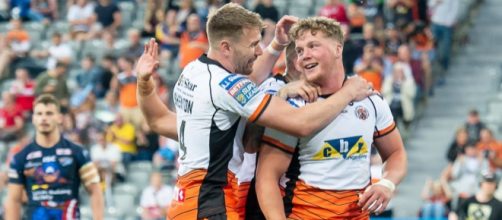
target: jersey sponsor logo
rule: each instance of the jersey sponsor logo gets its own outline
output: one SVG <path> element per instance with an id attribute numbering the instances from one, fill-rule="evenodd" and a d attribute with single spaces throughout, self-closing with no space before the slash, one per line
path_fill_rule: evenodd
<path id="1" fill-rule="evenodd" d="M 18 179 L 19 177 L 19 176 L 16 170 L 11 168 L 9 168 L 8 173 L 8 177 L 14 179 Z"/>
<path id="2" fill-rule="evenodd" d="M 43 157 L 42 161 L 43 163 L 54 162 L 56 161 L 56 156 L 45 156 L 47 157 Z"/>
<path id="3" fill-rule="evenodd" d="M 71 149 L 65 148 L 58 148 L 60 149 L 56 149 L 56 155 L 71 155 L 72 153 Z"/>
<path id="4" fill-rule="evenodd" d="M 356 136 L 352 137 L 328 140 L 324 141 L 324 143 L 320 151 L 319 151 L 314 155 L 313 160 L 343 159 L 346 160 L 358 160 L 366 158 L 368 152 L 368 148 L 367 144 L 362 136 Z"/>
<path id="5" fill-rule="evenodd" d="M 245 77 L 236 75 L 229 75 L 220 82 L 219 85 L 226 90 L 229 95 L 230 95 L 242 106 L 246 105 L 259 91 L 256 87 L 250 80 Z"/>
<path id="6" fill-rule="evenodd" d="M 69 157 L 61 157 L 63 158 L 59 158 L 58 160 L 61 165 L 61 166 L 65 167 L 63 166 L 68 166 L 72 164 L 73 162 L 73 158 Z"/>
<path id="7" fill-rule="evenodd" d="M 185 189 L 181 189 L 176 186 L 175 185 L 174 192 L 175 192 L 174 195 L 175 196 L 174 200 L 178 202 L 184 202 L 185 198 Z"/>
<path id="8" fill-rule="evenodd" d="M 38 158 L 42 157 L 42 152 L 40 151 L 35 151 L 30 153 L 26 156 L 26 160 L 29 160 Z"/>
<path id="9" fill-rule="evenodd" d="M 367 109 L 363 106 L 357 106 L 355 110 L 355 113 L 356 117 L 362 120 L 366 120 L 369 116 L 369 113 Z"/>

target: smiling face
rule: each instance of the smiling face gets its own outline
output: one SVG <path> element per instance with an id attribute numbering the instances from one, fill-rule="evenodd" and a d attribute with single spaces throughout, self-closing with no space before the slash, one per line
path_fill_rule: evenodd
<path id="1" fill-rule="evenodd" d="M 239 74 L 248 75 L 252 73 L 254 61 L 256 61 L 257 57 L 261 55 L 263 52 L 259 43 L 261 39 L 260 29 L 256 28 L 243 28 L 243 34 L 237 42 L 231 42 L 230 44 L 232 48 L 232 62 L 234 67 L 234 71 Z"/>
<path id="2" fill-rule="evenodd" d="M 334 39 L 326 37 L 326 34 L 321 31 L 316 32 L 308 30 L 302 32 L 295 41 L 298 63 L 300 70 L 304 73 L 307 80 L 314 83 L 319 84 L 332 74 L 336 68 L 336 60 L 341 59 L 342 45 Z"/>

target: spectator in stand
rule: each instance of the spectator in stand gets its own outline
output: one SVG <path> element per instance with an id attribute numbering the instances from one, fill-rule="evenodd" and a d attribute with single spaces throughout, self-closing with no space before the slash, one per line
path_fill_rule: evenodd
<path id="1" fill-rule="evenodd" d="M 178 156 L 179 143 L 174 140 L 171 139 L 166 137 L 160 136 L 159 144 L 160 143 L 159 149 L 154 155 L 153 161 L 154 167 L 155 167 L 164 171 L 172 171 L 175 167 L 177 154 Z"/>
<path id="2" fill-rule="evenodd" d="M 125 56 L 134 58 L 135 59 L 139 58 L 143 52 L 144 46 L 141 42 L 141 34 L 139 30 L 132 28 L 130 29 L 129 29 L 127 33 L 128 37 L 128 40 L 130 44 L 126 51 L 125 52 Z"/>
<path id="3" fill-rule="evenodd" d="M 112 182 L 117 179 L 120 180 L 124 178 L 125 172 L 122 162 L 122 155 L 120 150 L 118 146 L 114 144 L 107 142 L 104 134 L 102 133 L 96 133 L 96 140 L 95 144 L 91 148 L 90 153 L 92 161 L 96 164 L 102 180 L 108 180 Z"/>
<path id="4" fill-rule="evenodd" d="M 483 153 L 483 155 L 490 163 L 491 172 L 496 172 L 497 170 L 498 169 L 502 168 L 501 163 L 502 157 L 501 152 L 502 154 L 502 143 L 501 143 L 495 139 L 491 130 L 487 128 L 483 128 L 480 132 L 480 140 L 477 144 L 476 146 L 479 151 Z"/>
<path id="5" fill-rule="evenodd" d="M 381 60 L 375 59 L 375 45 L 371 44 L 367 44 L 364 48 L 362 57 L 355 62 L 354 67 L 354 73 L 358 75 L 372 83 L 373 87 L 376 91 L 381 91 L 382 83 L 383 79 L 382 73 L 383 69 L 382 65 Z"/>
<path id="6" fill-rule="evenodd" d="M 349 0 L 350 5 L 351 4 L 357 4 L 363 8 L 366 19 L 366 21 L 370 22 L 374 22 L 379 19 L 383 19 L 382 15 L 383 17 L 384 0 L 367 0 L 363 1 L 359 0 Z"/>
<path id="7" fill-rule="evenodd" d="M 389 105 L 395 121 L 401 120 L 407 130 L 413 120 L 415 115 L 414 101 L 416 94 L 416 86 L 414 80 L 410 77 L 406 77 L 404 73 L 404 69 L 402 64 L 399 63 L 394 65 L 393 72 L 392 76 L 385 78 L 382 90 L 382 94 L 385 98 Z"/>
<path id="8" fill-rule="evenodd" d="M 34 99 L 35 101 L 35 82 L 31 79 L 27 70 L 23 68 L 18 68 L 15 73 L 16 77 L 15 81 L 12 84 L 10 91 L 15 97 L 15 101 L 23 114 L 24 118 L 28 119 L 29 116 L 32 110 Z"/>
<path id="9" fill-rule="evenodd" d="M 152 172 L 150 179 L 150 185 L 145 188 L 142 192 L 140 201 L 140 205 L 142 209 L 141 218 L 143 220 L 164 220 L 166 217 L 167 210 L 170 204 L 171 199 L 174 193 L 172 187 L 163 184 L 162 179 L 162 174 L 159 172 Z"/>
<path id="10" fill-rule="evenodd" d="M 187 64 L 196 59 L 203 54 L 208 50 L 208 40 L 206 34 L 201 27 L 201 22 L 199 16 L 196 14 L 191 14 L 187 20 L 187 26 L 186 31 L 183 32 L 180 37 L 180 68 L 184 68 Z"/>
<path id="11" fill-rule="evenodd" d="M 58 1 L 56 0 L 31 0 L 31 10 L 38 13 L 43 17 L 45 21 L 45 18 L 47 22 L 56 20 L 59 18 L 58 9 Z"/>
<path id="12" fill-rule="evenodd" d="M 7 77 L 9 77 L 9 74 L 5 74 L 5 71 L 7 71 L 9 66 L 11 66 L 13 61 L 24 58 L 28 53 L 31 45 L 29 33 L 23 28 L 21 19 L 13 19 L 10 21 L 11 29 L 6 33 L 5 37 L 4 42 L 0 42 L 0 50 L 0 79 Z"/>
<path id="13" fill-rule="evenodd" d="M 178 55 L 180 39 L 179 38 L 179 26 L 176 22 L 176 10 L 168 10 L 165 15 L 165 17 L 162 22 L 158 24 L 156 28 L 155 33 L 156 40 L 160 42 L 160 52 L 161 60 L 169 61 L 173 58 L 177 57 Z"/>
<path id="14" fill-rule="evenodd" d="M 465 147 L 468 143 L 468 134 L 466 129 L 464 128 L 460 128 L 456 131 L 455 140 L 451 143 L 446 156 L 449 163 L 453 163 L 459 155 L 461 155 L 465 153 Z"/>
<path id="15" fill-rule="evenodd" d="M 437 46 L 438 59 L 440 64 L 444 71 L 448 70 L 452 43 L 453 37 L 453 29 L 457 22 L 461 2 L 457 0 L 429 0 L 428 4 L 431 15 L 431 27 Z"/>
<path id="16" fill-rule="evenodd" d="M 37 95 L 48 93 L 54 95 L 58 99 L 61 104 L 62 109 L 66 108 L 68 107 L 70 94 L 67 85 L 67 79 L 66 75 L 67 69 L 67 65 L 62 63 L 58 62 L 54 68 L 47 71 L 41 74 L 36 78 L 36 82 L 35 93 Z M 61 110 L 64 112 L 66 110 Z"/>
<path id="17" fill-rule="evenodd" d="M 413 21 L 413 14 L 412 7 L 413 9 L 415 3 L 414 0 L 391 0 L 387 1 L 387 6 L 390 10 L 391 20 L 395 26 L 399 29 L 403 28 L 404 27 L 409 23 Z"/>
<path id="18" fill-rule="evenodd" d="M 122 162 L 126 168 L 127 168 L 136 155 L 137 149 L 135 141 L 136 135 L 136 130 L 134 126 L 130 123 L 126 122 L 120 114 L 118 114 L 115 119 L 113 124 L 108 128 L 107 135 L 107 141 L 119 147 L 122 155 Z"/>
<path id="19" fill-rule="evenodd" d="M 72 61 L 73 51 L 71 47 L 67 44 L 63 42 L 61 33 L 56 32 L 52 35 L 51 44 L 48 49 L 42 50 L 38 50 L 32 51 L 31 56 L 38 58 L 48 58 L 46 69 L 53 69 L 58 62 L 62 63 L 66 65 L 70 65 Z"/>
<path id="20" fill-rule="evenodd" d="M 93 55 L 85 55 L 81 61 L 81 70 L 77 74 L 76 79 L 79 89 L 83 90 L 87 88 L 95 94 L 99 91 L 101 93 L 99 94 L 102 98 L 105 94 L 101 94 L 103 91 L 103 89 L 97 87 L 102 87 L 100 80 L 103 78 L 103 71 L 95 65 L 95 61 Z"/>
<path id="21" fill-rule="evenodd" d="M 97 85 L 96 86 L 95 94 L 98 99 L 100 99 L 104 97 L 110 89 L 111 85 L 110 85 L 113 77 L 119 73 L 118 67 L 115 64 L 115 58 L 111 55 L 105 55 L 102 59 L 99 68 L 102 73 Z"/>
<path id="22" fill-rule="evenodd" d="M 321 8 L 319 12 L 319 16 L 322 16 L 330 18 L 335 20 L 343 24 L 349 24 L 349 20 L 347 16 L 346 9 L 343 1 L 341 0 L 326 0 L 326 5 Z"/>
<path id="23" fill-rule="evenodd" d="M 467 199 L 464 203 L 460 204 L 457 214 L 453 213 L 452 214 L 450 219 L 456 220 L 457 219 L 463 220 L 476 219 L 497 220 L 502 219 L 502 202 L 494 198 L 494 193 L 497 188 L 498 178 L 493 174 L 485 174 L 480 182 L 480 188 L 477 193 L 473 196 Z"/>
<path id="24" fill-rule="evenodd" d="M 354 41 L 350 36 L 350 26 L 343 24 L 342 23 L 341 27 L 344 34 L 344 48 L 342 53 L 343 59 L 343 64 L 347 75 L 353 75 L 354 65 L 354 64 L 358 58 L 362 56 L 363 52 L 363 46 L 361 41 Z"/>
<path id="25" fill-rule="evenodd" d="M 458 156 L 452 167 L 452 181 L 450 182 L 453 194 L 454 201 L 459 201 L 453 204 L 454 210 L 457 206 L 454 204 L 460 204 L 468 198 L 475 194 L 476 190 L 478 186 L 481 174 L 485 172 L 489 171 L 489 166 L 488 161 L 484 158 L 482 153 L 478 151 L 474 145 L 468 144 L 465 148 L 465 154 Z"/>
<path id="26" fill-rule="evenodd" d="M 389 56 L 392 61 L 396 61 L 397 59 L 398 51 L 399 47 L 403 44 L 403 40 L 401 39 L 399 31 L 396 29 L 394 25 L 389 25 L 386 31 L 386 35 L 387 35 L 385 42 L 385 53 Z"/>
<path id="27" fill-rule="evenodd" d="M 384 80 L 389 77 L 392 77 L 394 64 L 393 63 L 390 57 L 386 56 L 384 47 L 378 46 L 380 47 L 375 47 L 375 51 L 374 56 L 375 54 L 375 59 L 379 61 L 382 65 L 382 75 L 384 79 Z"/>
<path id="28" fill-rule="evenodd" d="M 116 35 L 119 28 L 122 22 L 122 19 L 119 7 L 117 5 L 114 1 L 110 0 L 98 0 L 96 5 L 94 9 L 94 15 L 93 19 L 100 25 L 100 29 L 104 29 Z"/>
<path id="29" fill-rule="evenodd" d="M 362 41 L 365 42 L 362 44 L 366 45 L 371 44 L 375 46 L 375 47 L 379 47 L 380 46 L 380 42 L 379 41 L 375 36 L 375 26 L 371 23 L 365 23 L 363 26 L 363 37 Z"/>
<path id="30" fill-rule="evenodd" d="M 16 140 L 21 137 L 20 135 L 24 128 L 24 121 L 21 109 L 18 107 L 14 97 L 11 93 L 7 92 L 2 92 L 2 101 L 3 105 L 0 109 L 0 141 L 8 145 L 10 143 Z"/>
<path id="31" fill-rule="evenodd" d="M 9 3 L 6 1 L 0 1 L 0 22 L 4 22 L 8 21 L 10 16 L 9 13 Z"/>
<path id="32" fill-rule="evenodd" d="M 179 6 L 179 8 L 176 14 L 176 23 L 180 25 L 180 30 L 183 31 L 185 30 L 187 26 L 187 22 L 189 15 L 193 14 L 197 14 L 197 12 L 193 4 L 193 1 L 191 0 L 181 0 Z"/>
<path id="33" fill-rule="evenodd" d="M 263 20 L 269 19 L 273 21 L 275 23 L 277 23 L 279 19 L 279 13 L 277 9 L 273 4 L 273 0 L 257 0 L 256 5 L 253 11 L 259 14 Z"/>
<path id="34" fill-rule="evenodd" d="M 351 28 L 352 33 L 362 33 L 362 29 L 364 24 L 366 23 L 366 19 L 364 9 L 360 3 L 352 3 L 348 5 L 347 14 Z"/>
<path id="35" fill-rule="evenodd" d="M 422 198 L 425 202 L 421 209 L 421 217 L 427 219 L 435 219 L 440 220 L 446 218 L 448 214 L 450 209 L 448 206 L 451 199 L 452 193 L 448 185 L 447 181 L 443 179 L 434 181 L 429 178 L 426 182 L 422 191 Z"/>
<path id="36" fill-rule="evenodd" d="M 136 128 L 140 128 L 143 118 L 137 102 L 136 95 L 137 86 L 136 82 L 137 80 L 136 75 L 133 71 L 134 60 L 128 57 L 121 57 L 118 61 L 118 65 L 122 72 L 117 76 L 115 80 L 118 85 L 118 91 L 120 103 L 120 113 L 123 117 L 125 121 L 133 124 Z"/>
<path id="37" fill-rule="evenodd" d="M 486 127 L 484 123 L 480 121 L 479 114 L 477 110 L 474 109 L 470 111 L 468 115 L 467 120 L 464 126 L 466 129 L 468 133 L 468 137 L 469 142 L 478 142 L 480 139 L 480 133 L 482 129 Z"/>
<path id="38" fill-rule="evenodd" d="M 413 77 L 414 80 L 419 92 L 423 91 L 423 87 L 424 69 L 421 60 L 416 60 L 411 58 L 411 52 L 409 46 L 406 44 L 402 44 L 398 49 L 398 51 L 397 62 L 403 64 L 403 68 L 405 76 L 408 77 Z M 416 95 L 420 97 L 420 93 L 416 93 L 418 94 Z"/>
<path id="39" fill-rule="evenodd" d="M 138 130 L 137 138 L 138 150 L 138 154 L 136 159 L 139 161 L 152 161 L 155 153 L 159 148 L 159 135 L 152 131 L 146 122 L 147 121 L 144 121 L 141 126 L 139 132 Z"/>
<path id="40" fill-rule="evenodd" d="M 206 24 L 208 16 L 209 15 L 215 11 L 220 7 L 221 7 L 221 1 L 219 0 L 206 0 L 206 2 L 205 6 L 198 9 L 199 10 L 198 13 L 204 24 Z"/>
<path id="41" fill-rule="evenodd" d="M 166 8 L 164 0 L 147 0 L 146 2 L 146 6 L 145 13 L 143 21 L 143 29 L 141 33 L 142 37 L 154 37 L 156 32 L 156 27 L 163 22 L 164 14 L 164 9 Z"/>
<path id="42" fill-rule="evenodd" d="M 70 32 L 72 39 L 80 41 L 88 39 L 91 36 L 87 34 L 92 30 L 93 26 L 93 21 L 94 5 L 87 0 L 77 0 L 68 10 L 67 19 L 70 24 Z"/>

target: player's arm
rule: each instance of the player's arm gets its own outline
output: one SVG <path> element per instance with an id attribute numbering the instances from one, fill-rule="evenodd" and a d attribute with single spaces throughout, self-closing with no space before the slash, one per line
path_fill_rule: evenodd
<path id="1" fill-rule="evenodd" d="M 285 172 L 286 172 L 291 161 L 292 155 L 281 150 L 266 143 L 261 146 L 257 167 L 256 176 L 256 192 L 260 207 L 261 208 L 266 219 L 286 219 L 284 208 L 283 199 L 280 191 L 279 184 L 280 179 Z"/>
<path id="2" fill-rule="evenodd" d="M 285 15 L 278 22 L 275 30 L 275 34 L 274 38 L 268 46 L 264 50 L 262 55 L 258 57 L 256 61 L 253 65 L 253 72 L 249 76 L 250 80 L 259 85 L 268 78 L 273 68 L 277 61 L 282 50 L 286 47 L 290 40 L 289 39 L 288 32 L 292 25 L 298 21 L 297 17 Z"/>
<path id="3" fill-rule="evenodd" d="M 375 146 L 377 147 L 378 151 L 381 156 L 384 163 L 382 179 L 377 183 L 368 187 L 360 198 L 359 204 L 363 210 L 367 210 L 370 212 L 380 213 L 386 208 L 392 196 L 395 189 L 395 186 L 399 184 L 406 174 L 407 170 L 407 158 L 403 143 L 399 132 L 396 127 L 394 130 L 384 136 L 375 139 Z"/>
<path id="4" fill-rule="evenodd" d="M 22 200 L 24 189 L 23 185 L 21 184 L 13 183 L 9 183 L 8 186 L 7 193 L 8 191 L 7 198 L 5 205 L 5 219 L 8 220 L 17 220 L 21 219 L 20 211 L 22 206 Z"/>
<path id="5" fill-rule="evenodd" d="M 294 136 L 303 137 L 308 136 L 326 125 L 342 111 L 351 101 L 363 99 L 373 93 L 369 88 L 369 84 L 363 79 L 359 77 L 352 77 L 346 81 L 344 85 L 339 91 L 322 101 L 318 101 L 298 109 L 292 107 L 285 101 L 275 97 L 271 98 L 266 109 L 259 115 L 251 115 L 249 120 L 258 124 L 285 132 Z"/>
<path id="6" fill-rule="evenodd" d="M 155 85 L 154 80 L 151 76 L 154 71 L 159 65 L 158 56 L 158 46 L 154 39 L 151 39 L 145 47 L 144 51 L 137 64 L 136 68 L 136 72 L 138 75 L 138 79 L 137 83 L 138 87 L 137 92 L 137 97 L 139 105 L 147 123 L 154 132 L 172 139 L 177 140 L 178 138 L 176 124 L 176 114 L 168 109 L 166 105 L 162 101 L 155 91 Z"/>
<path id="7" fill-rule="evenodd" d="M 104 217 L 104 202 L 103 193 L 99 184 L 100 180 L 97 168 L 95 166 L 93 162 L 88 162 L 80 168 L 79 172 L 80 178 L 90 196 L 90 201 L 93 214 L 93 220 L 102 220 Z"/>

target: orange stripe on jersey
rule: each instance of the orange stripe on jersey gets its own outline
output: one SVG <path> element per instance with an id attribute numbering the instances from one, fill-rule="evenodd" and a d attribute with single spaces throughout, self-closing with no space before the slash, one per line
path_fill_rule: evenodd
<path id="1" fill-rule="evenodd" d="M 200 169 L 198 170 L 194 170 L 178 178 L 175 188 L 175 192 L 167 214 L 167 219 L 174 220 L 194 219 L 198 219 L 198 201 L 201 188 L 204 179 L 207 174 L 207 170 Z M 233 184 L 237 190 L 237 181 L 232 173 L 227 174 L 228 185 L 223 189 L 225 196 L 226 215 L 228 220 L 239 220 L 239 215 L 235 209 L 237 203 L 234 198 L 235 198 L 232 188 Z"/>
<path id="2" fill-rule="evenodd" d="M 375 132 L 374 133 L 374 137 L 377 138 L 384 136 L 388 134 L 396 128 L 396 124 L 393 122 L 392 124 L 385 128 L 381 130 L 379 130 Z"/>
<path id="3" fill-rule="evenodd" d="M 288 153 L 292 154 L 295 152 L 295 148 L 282 143 L 279 141 L 271 137 L 263 135 L 262 137 L 262 141 L 272 146 L 273 147 L 279 148 L 279 149 L 287 152 Z"/>
<path id="4" fill-rule="evenodd" d="M 263 112 L 268 105 L 270 101 L 272 96 L 270 94 L 266 94 L 263 99 L 257 108 L 254 112 L 249 118 L 248 121 L 252 123 L 256 121 Z"/>
<path id="5" fill-rule="evenodd" d="M 239 215 L 239 219 L 245 219 L 246 209 L 246 204 L 249 190 L 250 186 L 250 182 L 244 182 L 238 185 L 237 198 L 237 211 Z"/>
<path id="6" fill-rule="evenodd" d="M 363 192 L 363 190 L 346 190 L 342 191 L 324 190 L 309 186 L 302 181 L 298 180 L 295 187 L 292 200 L 293 206 L 292 211 L 288 217 L 291 219 L 369 219 L 369 212 L 363 212 L 357 204 L 359 198 L 358 194 Z"/>
<path id="7" fill-rule="evenodd" d="M 229 219 L 236 220 L 241 218 L 239 218 L 238 207 L 238 194 L 237 196 L 238 188 L 238 182 L 236 176 L 231 172 L 227 172 L 227 180 L 228 184 L 224 187 L 225 201 L 226 210 L 227 214 L 227 219 Z"/>

